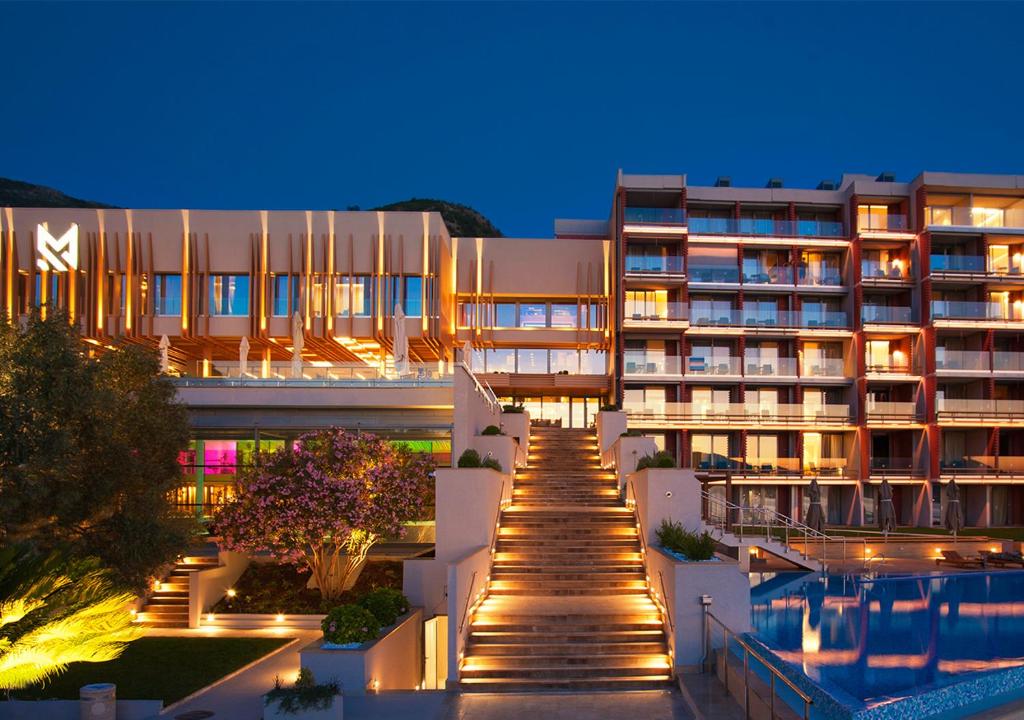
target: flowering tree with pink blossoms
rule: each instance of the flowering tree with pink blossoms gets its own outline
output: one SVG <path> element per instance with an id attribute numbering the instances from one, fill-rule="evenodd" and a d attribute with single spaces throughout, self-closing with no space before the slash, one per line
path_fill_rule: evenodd
<path id="1" fill-rule="evenodd" d="M 336 599 L 345 588 L 349 577 L 362 566 L 371 547 L 382 538 L 404 535 L 403 523 L 418 518 L 429 495 L 430 474 L 434 466 L 429 457 L 370 434 L 352 434 L 336 428 L 311 432 L 300 437 L 294 449 L 287 448 L 258 457 L 252 469 L 241 478 L 234 498 L 225 505 L 216 518 L 212 531 L 220 535 L 223 548 L 244 553 L 266 552 L 285 562 L 305 563 L 325 599 Z"/>

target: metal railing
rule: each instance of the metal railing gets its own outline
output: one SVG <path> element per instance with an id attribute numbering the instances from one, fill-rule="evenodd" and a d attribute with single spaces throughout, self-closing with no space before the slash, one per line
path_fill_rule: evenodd
<path id="1" fill-rule="evenodd" d="M 784 674 L 779 668 L 751 646 L 743 637 L 729 629 L 724 623 L 710 612 L 706 610 L 705 635 L 706 658 L 710 659 L 714 638 L 712 630 L 712 621 L 722 630 L 722 673 L 720 678 L 727 691 L 731 693 L 729 675 L 730 657 L 732 650 L 729 644 L 734 643 L 741 649 L 743 667 L 742 671 L 743 685 L 742 689 L 744 717 L 748 720 L 753 717 L 751 710 L 751 697 L 750 658 L 752 657 L 769 672 L 768 691 L 768 698 L 759 698 L 768 705 L 770 720 L 775 720 L 778 716 L 775 709 L 778 695 L 776 687 L 780 681 L 794 693 L 802 705 L 802 717 L 806 720 L 810 719 L 810 708 L 813 703 L 813 699 Z M 756 696 L 758 691 L 753 690 Z"/>
<path id="2" fill-rule="evenodd" d="M 466 622 L 468 618 L 471 599 L 473 598 L 473 588 L 474 590 L 477 575 L 477 571 L 473 571 L 465 601 L 462 616 L 459 625 L 459 633 L 462 634 Z"/>
<path id="3" fill-rule="evenodd" d="M 627 299 L 624 308 L 623 319 L 625 323 L 655 323 L 675 321 L 685 321 L 688 316 L 689 306 L 685 303 L 675 301 L 662 303 L 634 301 Z"/>
<path id="4" fill-rule="evenodd" d="M 671 614 L 671 609 L 668 603 L 668 595 L 665 588 L 663 577 L 663 573 L 659 570 L 658 572 L 659 578 L 659 585 L 661 589 L 661 594 L 666 600 L 665 604 L 666 616 L 670 627 L 670 631 L 674 632 L 674 623 Z"/>
<path id="5" fill-rule="evenodd" d="M 722 423 L 761 424 L 825 424 L 842 425 L 851 421 L 850 405 L 819 405 L 764 403 L 664 402 L 650 407 L 639 404 L 631 404 L 624 406 L 631 420 L 642 422 L 646 420 L 657 420 L 691 422 L 697 421 Z"/>

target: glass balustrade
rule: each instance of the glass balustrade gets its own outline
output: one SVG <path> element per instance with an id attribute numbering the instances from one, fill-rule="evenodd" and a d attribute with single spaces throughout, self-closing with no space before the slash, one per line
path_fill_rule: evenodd
<path id="1" fill-rule="evenodd" d="M 912 323 L 912 308 L 908 307 L 873 305 L 862 305 L 862 322 L 869 323 L 908 324 Z"/>
<path id="2" fill-rule="evenodd" d="M 686 214 L 684 209 L 678 208 L 649 208 L 627 207 L 624 211 L 624 220 L 626 224 L 647 225 L 683 225 L 686 221 Z"/>
<path id="3" fill-rule="evenodd" d="M 653 324 L 686 320 L 688 316 L 688 304 L 677 302 L 660 303 L 656 302 L 633 302 L 627 301 L 624 310 L 624 321 L 628 323 L 649 323 Z"/>
<path id="4" fill-rule="evenodd" d="M 817 358 L 813 357 L 809 358 L 805 357 L 803 363 L 801 375 L 808 377 L 846 377 L 845 362 L 843 359 L 835 358 Z"/>
<path id="5" fill-rule="evenodd" d="M 1008 306 L 998 302 L 972 301 L 952 301 L 934 300 L 931 305 L 933 319 L 941 319 L 945 318 L 956 319 L 1002 320 L 1011 320 Z"/>
<path id="6" fill-rule="evenodd" d="M 738 283 L 740 276 L 739 268 L 733 267 L 711 266 L 696 266 L 691 264 L 688 270 L 688 277 L 691 282 L 720 283 Z"/>
<path id="7" fill-rule="evenodd" d="M 962 255 L 936 255 L 934 254 L 930 256 L 931 271 L 936 272 L 972 272 L 981 273 L 985 272 L 986 264 L 984 256 Z"/>
<path id="8" fill-rule="evenodd" d="M 624 372 L 628 375 L 679 375 L 681 371 L 681 358 L 677 356 L 654 356 L 650 355 L 626 353 L 624 357 Z"/>
<path id="9" fill-rule="evenodd" d="M 682 274 L 684 270 L 684 261 L 681 256 L 661 255 L 648 255 L 634 253 L 627 254 L 625 266 L 626 273 L 649 274 Z"/>
<path id="10" fill-rule="evenodd" d="M 701 355 L 702 354 L 694 354 L 687 357 L 685 371 L 686 375 L 705 376 L 741 375 L 742 359 L 738 357 Z"/>
<path id="11" fill-rule="evenodd" d="M 798 237 L 844 237 L 843 223 L 835 221 L 799 220 L 795 221 L 751 218 L 720 218 L 690 217 L 688 224 L 691 234 L 725 234 Z"/>
<path id="12" fill-rule="evenodd" d="M 873 402 L 869 400 L 866 405 L 866 415 L 869 420 L 912 420 L 916 418 L 917 412 L 917 405 L 913 402 Z"/>
<path id="13" fill-rule="evenodd" d="M 980 351 L 968 351 L 948 350 L 938 346 L 935 356 L 937 370 L 951 370 L 984 371 L 989 370 L 989 359 L 988 354 Z M 1017 353 L 1006 353 L 1012 355 Z"/>

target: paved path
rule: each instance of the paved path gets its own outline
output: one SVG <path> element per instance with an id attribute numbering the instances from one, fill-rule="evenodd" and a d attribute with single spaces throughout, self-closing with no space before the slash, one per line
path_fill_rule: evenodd
<path id="1" fill-rule="evenodd" d="M 161 718 L 172 719 L 191 711 L 205 711 L 212 712 L 211 720 L 261 720 L 263 713 L 262 695 L 273 687 L 275 677 L 280 676 L 282 682 L 293 683 L 299 667 L 299 649 L 321 635 L 320 630 L 310 631 L 285 631 L 284 636 L 298 640 L 226 678 L 165 709 L 161 714 Z M 212 636 L 282 636 L 282 632 L 274 630 L 264 631 L 246 630 L 235 632 L 223 632 L 208 635 L 202 631 L 186 631 L 180 634 Z"/>

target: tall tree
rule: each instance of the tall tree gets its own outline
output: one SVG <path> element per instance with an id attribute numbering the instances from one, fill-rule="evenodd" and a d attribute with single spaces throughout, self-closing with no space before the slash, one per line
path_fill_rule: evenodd
<path id="1" fill-rule="evenodd" d="M 134 345 L 120 345 L 91 357 L 75 328 L 59 313 L 44 319 L 34 315 L 23 328 L 0 324 L 0 542 L 28 541 L 43 549 L 60 546 L 81 557 L 96 556 L 128 587 L 140 588 L 158 567 L 186 549 L 195 522 L 175 515 L 169 495 L 181 480 L 177 454 L 188 445 L 188 424 L 186 410 L 175 401 L 175 389 L 168 380 L 159 376 L 156 355 Z"/>
<path id="2" fill-rule="evenodd" d="M 305 563 L 325 599 L 336 599 L 346 587 L 350 578 L 362 566 L 371 547 L 382 538 L 402 535 L 404 522 L 418 518 L 428 496 L 432 459 L 370 434 L 352 434 L 336 428 L 303 434 L 294 449 L 287 448 L 259 458 L 239 484 L 235 497 L 221 509 L 212 528 L 227 549 L 243 552 L 269 552 L 281 561 Z"/>

